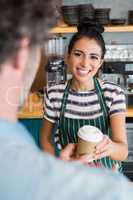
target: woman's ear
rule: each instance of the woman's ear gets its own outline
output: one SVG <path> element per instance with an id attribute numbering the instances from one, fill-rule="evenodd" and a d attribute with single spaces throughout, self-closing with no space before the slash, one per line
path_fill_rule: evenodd
<path id="1" fill-rule="evenodd" d="M 66 64 L 67 68 L 67 73 L 71 72 L 70 71 L 69 64 L 69 54 L 67 52 L 64 56 L 64 63 Z"/>
<path id="2" fill-rule="evenodd" d="M 68 62 L 68 55 L 69 54 L 65 53 L 64 58 L 64 62 L 67 66 Z"/>
<path id="3" fill-rule="evenodd" d="M 99 66 L 99 69 L 101 67 L 104 62 L 104 59 L 101 59 Z"/>

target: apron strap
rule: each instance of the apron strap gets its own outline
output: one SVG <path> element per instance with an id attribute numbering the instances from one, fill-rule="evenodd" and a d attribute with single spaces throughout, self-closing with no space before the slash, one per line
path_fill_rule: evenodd
<path id="1" fill-rule="evenodd" d="M 65 89 L 64 92 L 61 105 L 61 109 L 59 118 L 59 122 L 61 122 L 61 121 L 64 116 L 65 109 L 66 105 L 69 92 L 69 90 L 71 83 L 72 79 L 70 80 L 69 80 Z"/>
<path id="2" fill-rule="evenodd" d="M 103 91 L 98 80 L 97 81 L 96 77 L 94 77 L 94 83 L 95 87 L 98 97 L 101 108 L 101 110 L 102 110 L 104 115 L 107 117 L 108 117 L 108 114 L 109 110 L 106 104 L 106 101 L 104 96 Z"/>

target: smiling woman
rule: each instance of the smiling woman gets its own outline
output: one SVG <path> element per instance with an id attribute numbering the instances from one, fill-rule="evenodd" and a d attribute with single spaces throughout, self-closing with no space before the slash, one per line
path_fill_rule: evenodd
<path id="1" fill-rule="evenodd" d="M 112 83 L 103 81 L 95 77 L 104 60 L 105 50 L 105 44 L 102 36 L 103 28 L 98 24 L 85 20 L 79 25 L 77 34 L 76 32 L 70 41 L 66 58 L 67 65 L 72 74 L 72 79 L 63 85 L 57 85 L 47 89 L 45 97 L 45 108 L 44 123 L 40 140 L 42 148 L 51 153 L 54 154 L 54 149 L 50 139 L 54 125 L 54 123 L 58 121 L 58 133 L 56 130 L 53 136 L 54 136 L 54 144 L 59 151 L 61 151 L 70 143 L 77 143 L 78 138 L 77 135 L 79 128 L 85 125 L 91 125 L 100 129 L 104 135 L 103 140 L 97 144 L 94 159 L 94 164 L 106 167 L 112 169 L 117 165 L 120 172 L 122 170 L 120 161 L 125 159 L 128 153 L 127 140 L 125 130 L 125 113 L 126 109 L 125 102 L 125 96 L 122 89 L 118 86 Z M 61 157 L 65 160 L 65 155 Z"/>
<path id="2" fill-rule="evenodd" d="M 84 37 L 74 44 L 73 49 L 69 55 L 68 53 L 67 59 L 67 63 L 69 70 L 73 75 L 72 88 L 78 90 L 78 91 L 82 89 L 82 90 L 86 90 L 93 89 L 94 85 L 93 84 L 93 78 L 102 64 L 103 60 L 101 57 L 101 48 L 94 39 Z"/>

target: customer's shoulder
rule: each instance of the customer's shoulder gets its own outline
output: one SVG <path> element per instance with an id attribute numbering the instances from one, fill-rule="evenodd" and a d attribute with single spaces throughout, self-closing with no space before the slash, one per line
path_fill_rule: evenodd
<path id="1" fill-rule="evenodd" d="M 33 139 L 30 135 L 30 134 L 25 127 L 26 126 L 21 125 L 23 124 L 21 123 L 17 121 L 18 122 L 13 122 L 6 120 L 0 119 L 0 130 L 1 130 L 0 134 L 0 138 L 3 138 L 5 140 L 15 141 L 25 143 L 34 143 L 33 140 Z"/>

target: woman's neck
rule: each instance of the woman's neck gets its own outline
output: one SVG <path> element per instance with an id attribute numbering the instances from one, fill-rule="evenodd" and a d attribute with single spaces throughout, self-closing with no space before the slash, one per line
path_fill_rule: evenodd
<path id="1" fill-rule="evenodd" d="M 76 91 L 88 91 L 94 89 L 94 83 L 93 79 L 89 80 L 86 82 L 82 82 L 78 81 L 73 78 L 72 81 L 71 85 L 71 89 L 75 90 Z"/>

